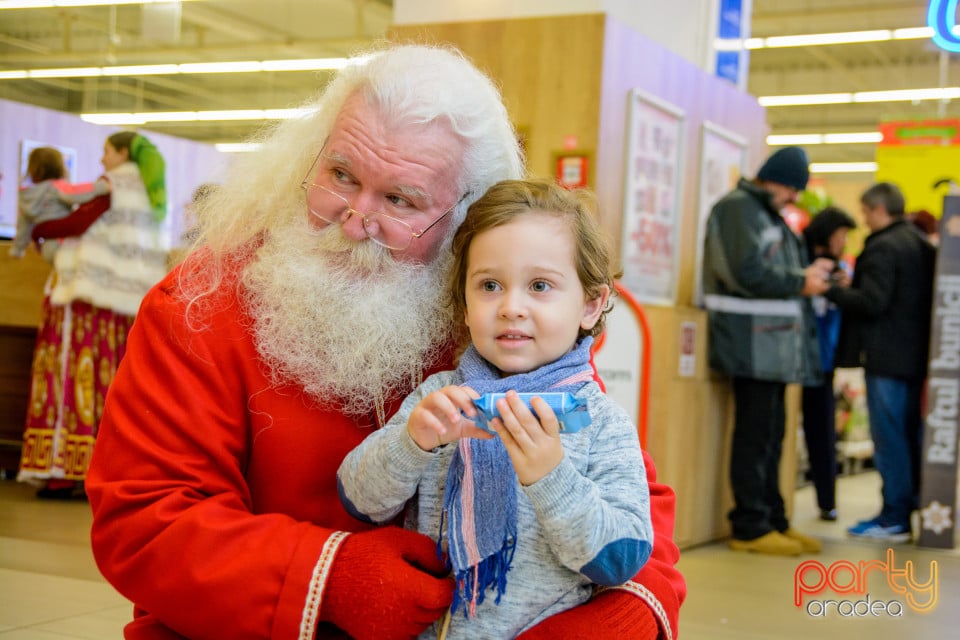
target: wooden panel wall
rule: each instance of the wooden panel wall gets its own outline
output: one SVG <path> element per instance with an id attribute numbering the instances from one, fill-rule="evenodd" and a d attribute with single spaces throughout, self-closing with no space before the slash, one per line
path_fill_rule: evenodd
<path id="1" fill-rule="evenodd" d="M 389 36 L 392 40 L 406 42 L 453 43 L 500 85 L 511 119 L 524 138 L 529 172 L 539 176 L 551 176 L 551 154 L 562 151 L 565 139 L 575 140 L 577 148 L 596 150 L 601 84 L 604 16 L 600 14 L 404 26 L 394 27 Z"/>
<path id="2" fill-rule="evenodd" d="M 33 351 L 36 338 L 36 329 L 40 322 L 44 285 L 51 268 L 32 247 L 21 260 L 9 257 L 10 241 L 0 241 L 0 469 L 14 473 L 18 466 L 20 455 L 20 446 L 26 419 Z"/>
<path id="3" fill-rule="evenodd" d="M 538 175 L 552 176 L 551 155 L 562 148 L 566 136 L 574 136 L 578 147 L 593 153 L 594 163 L 590 186 L 596 189 L 602 224 L 619 243 L 622 218 L 627 92 L 636 86 L 682 108 L 686 113 L 687 127 L 680 226 L 678 299 L 676 306 L 645 306 L 653 335 L 649 449 L 655 460 L 660 480 L 672 486 L 678 495 L 676 541 L 683 547 L 714 540 L 727 534 L 726 512 L 729 508 L 728 464 L 732 411 L 729 382 L 710 373 L 706 365 L 706 315 L 701 309 L 692 307 L 696 261 L 700 125 L 707 119 L 748 139 L 751 172 L 764 160 L 765 113 L 755 100 L 601 13 L 573 16 L 395 27 L 392 40 L 453 43 L 500 84 L 512 120 L 526 136 L 529 172 Z M 681 378 L 678 373 L 679 327 L 682 321 L 695 321 L 697 328 L 695 376 Z M 785 455 L 782 479 L 786 500 L 793 494 L 795 456 Z M 795 418 L 789 422 L 785 451 L 795 451 Z M 792 391 L 789 412 L 794 417 L 797 393 Z"/>

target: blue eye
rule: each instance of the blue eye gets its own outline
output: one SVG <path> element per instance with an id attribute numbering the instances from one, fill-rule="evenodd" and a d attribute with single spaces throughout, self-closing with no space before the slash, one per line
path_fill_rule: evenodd
<path id="1" fill-rule="evenodd" d="M 493 292 L 499 290 L 499 285 L 494 281 L 486 280 L 481 283 L 481 289 L 486 292 Z"/>
<path id="2" fill-rule="evenodd" d="M 331 169 L 332 180 L 335 185 L 342 186 L 347 186 L 354 183 L 352 176 L 341 169 L 337 168 Z"/>
<path id="3" fill-rule="evenodd" d="M 395 195 L 390 195 L 385 199 L 392 205 L 396 207 L 407 207 L 412 206 L 410 202 L 406 199 L 401 196 Z"/>
<path id="4" fill-rule="evenodd" d="M 551 288 L 550 284 L 541 280 L 539 280 L 532 283 L 531 288 L 534 292 L 542 293 L 550 290 Z"/>

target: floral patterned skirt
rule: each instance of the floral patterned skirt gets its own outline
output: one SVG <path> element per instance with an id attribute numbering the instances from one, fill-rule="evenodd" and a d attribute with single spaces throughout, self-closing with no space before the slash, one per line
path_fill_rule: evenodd
<path id="1" fill-rule="evenodd" d="M 42 320 L 34 353 L 29 403 L 18 480 L 41 484 L 52 479 L 80 482 L 84 479 L 90 462 L 97 430 L 102 414 L 105 396 L 126 346 L 126 338 L 134 318 L 78 301 L 66 306 L 53 305 L 45 296 L 42 312 Z"/>

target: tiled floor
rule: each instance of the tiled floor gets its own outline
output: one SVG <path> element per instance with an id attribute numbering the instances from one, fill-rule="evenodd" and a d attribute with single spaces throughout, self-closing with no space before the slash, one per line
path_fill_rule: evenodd
<path id="1" fill-rule="evenodd" d="M 778 558 L 731 552 L 721 543 L 685 550 L 679 564 L 688 582 L 689 594 L 681 613 L 681 640 L 770 640 L 824 638 L 887 640 L 916 640 L 957 638 L 960 622 L 960 551 L 930 551 L 903 544 L 894 547 L 897 568 L 913 560 L 917 580 L 927 580 L 932 561 L 938 563 L 938 605 L 928 614 L 916 613 L 904 604 L 903 617 L 842 617 L 834 610 L 824 619 L 811 617 L 806 610 L 793 605 L 794 574 L 801 561 L 814 559 L 828 566 L 841 561 L 885 560 L 887 545 L 848 540 L 843 529 L 859 519 L 873 515 L 879 500 L 877 475 L 873 472 L 842 479 L 838 488 L 841 521 L 828 523 L 817 521 L 810 488 L 798 490 L 794 526 L 825 540 L 823 554 L 798 558 Z M 86 543 L 91 518 L 87 504 L 37 501 L 30 486 L 0 480 L 0 640 L 108 640 L 122 637 L 122 628 L 131 615 L 131 606 L 101 579 Z M 866 582 L 872 602 L 906 599 L 892 591 L 879 571 L 869 574 Z M 864 595 L 823 593 L 815 598 L 862 602 Z"/>

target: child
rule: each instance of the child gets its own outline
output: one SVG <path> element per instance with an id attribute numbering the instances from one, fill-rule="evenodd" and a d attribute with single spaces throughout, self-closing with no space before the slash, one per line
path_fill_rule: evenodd
<path id="1" fill-rule="evenodd" d="M 347 456 L 338 473 L 340 495 L 348 512 L 368 522 L 387 523 L 407 506 L 406 526 L 436 538 L 449 558 L 457 583 L 451 615 L 424 633 L 458 638 L 511 638 L 545 618 L 590 599 L 594 584 L 613 586 L 631 579 L 648 558 L 653 545 L 648 492 L 636 428 L 625 412 L 599 389 L 589 357 L 593 336 L 601 333 L 615 275 L 610 264 L 610 249 L 582 198 L 551 183 L 540 181 L 502 181 L 471 206 L 453 241 L 454 261 L 449 287 L 456 315 L 462 313 L 472 341 L 456 369 L 430 376 L 408 397 L 394 417 Z M 557 415 L 541 397 L 532 398 L 529 410 L 517 393 L 570 392 L 588 408 L 589 425 L 576 432 L 561 433 Z M 501 417 L 488 421 L 497 436 L 489 435 L 472 420 L 481 417 L 474 400 L 492 392 L 508 392 L 495 403 Z"/>
<path id="2" fill-rule="evenodd" d="M 18 214 L 16 235 L 10 250 L 10 255 L 17 258 L 23 257 L 30 242 L 32 229 L 36 224 L 66 217 L 76 204 L 82 204 L 108 192 L 109 188 L 105 181 L 99 180 L 93 185 L 71 185 L 63 180 L 66 172 L 61 152 L 54 147 L 39 147 L 32 150 L 28 157 L 27 173 L 32 184 L 21 189 L 18 196 Z M 41 253 L 46 260 L 52 263 L 59 243 L 55 241 L 41 243 Z"/>

